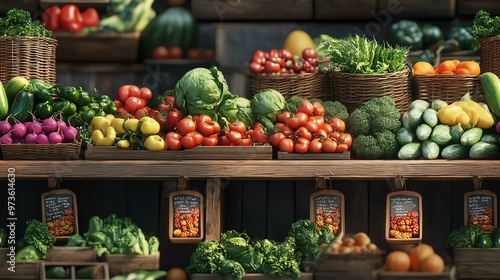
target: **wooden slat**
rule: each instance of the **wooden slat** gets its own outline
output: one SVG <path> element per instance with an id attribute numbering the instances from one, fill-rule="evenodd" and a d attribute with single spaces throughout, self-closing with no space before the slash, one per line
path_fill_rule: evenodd
<path id="1" fill-rule="evenodd" d="M 373 17 L 372 13 L 375 13 L 377 8 L 377 0 L 338 0 L 334 3 L 330 0 L 315 0 L 314 5 L 315 19 L 324 20 L 353 20 L 372 19 Z"/>
<path id="2" fill-rule="evenodd" d="M 456 0 L 440 0 L 436 1 L 430 0 L 401 0 L 397 1 L 389 0 L 379 0 L 377 12 L 380 15 L 382 11 L 389 12 L 387 14 L 390 18 L 407 19 L 450 19 L 454 17 L 456 12 Z"/>
<path id="3" fill-rule="evenodd" d="M 222 227 L 224 230 L 228 229 L 232 229 L 240 231 L 242 230 L 242 222 L 243 190 L 245 185 L 249 186 L 254 187 L 253 182 L 247 182 L 231 180 L 228 184 L 222 191 L 222 211 L 224 216 L 222 222 L 223 222 Z"/>
<path id="4" fill-rule="evenodd" d="M 269 183 L 268 187 L 267 212 L 267 237 L 272 240 L 283 241 L 287 235 L 292 223 L 296 221 L 295 216 L 294 202 L 295 198 L 295 186 L 293 181 L 274 181 Z"/>
<path id="5" fill-rule="evenodd" d="M 476 13 L 480 10 L 484 10 L 493 15 L 500 15 L 500 7 L 496 1 L 486 0 L 457 0 L 457 11 L 458 15 L 465 16 L 474 17 Z"/>
<path id="6" fill-rule="evenodd" d="M 470 180 L 476 175 L 486 180 L 500 179 L 500 161 L 492 160 L 351 160 L 288 160 L 209 160 L 165 161 L 137 160 L 133 162 L 112 160 L 100 161 L 83 160 L 61 161 L 36 161 L 30 160 L 20 161 L 2 160 L 0 164 L 0 171 L 12 167 L 16 169 L 16 179 L 47 179 L 51 174 L 59 178 L 72 179 L 99 180 L 141 180 L 145 179 L 154 180 L 176 179 L 181 173 L 192 179 L 223 178 L 250 180 L 276 180 L 283 179 L 294 180 L 309 179 L 319 176 L 325 176 L 333 179 L 358 180 L 368 179 L 377 180 L 394 179 L 396 175 L 400 175 L 409 180 Z"/>
<path id="7" fill-rule="evenodd" d="M 221 203 L 220 199 L 221 191 L 221 178 L 214 178 L 212 179 L 207 179 L 206 190 L 206 209 L 205 228 L 206 226 L 205 235 L 205 240 L 219 240 L 221 232 Z"/>

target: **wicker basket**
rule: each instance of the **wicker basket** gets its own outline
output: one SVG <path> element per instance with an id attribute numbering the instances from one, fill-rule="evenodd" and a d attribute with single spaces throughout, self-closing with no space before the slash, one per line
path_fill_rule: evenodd
<path id="1" fill-rule="evenodd" d="M 251 97 L 262 90 L 271 88 L 276 90 L 282 94 L 287 99 L 293 96 L 298 96 L 310 99 L 313 98 L 317 98 L 323 100 L 331 100 L 331 97 L 329 87 L 330 86 L 329 79 L 329 74 L 325 72 L 323 73 L 315 72 L 317 73 L 291 74 L 251 74 L 249 77 L 249 90 Z"/>
<path id="2" fill-rule="evenodd" d="M 4 160 L 75 160 L 79 158 L 81 146 L 81 141 L 71 143 L 49 144 L 0 144 L 2 155 Z"/>
<path id="3" fill-rule="evenodd" d="M 468 92 L 473 100 L 478 101 L 482 101 L 482 97 L 480 89 L 480 75 L 414 75 L 413 80 L 413 90 L 415 99 L 422 99 L 431 102 L 438 99 L 451 103 L 460 100 L 464 94 Z"/>
<path id="4" fill-rule="evenodd" d="M 57 40 L 49 37 L 10 36 L 0 36 L 0 79 L 3 84 L 7 83 L 12 77 L 19 76 L 41 79 L 48 83 L 52 84 L 56 84 L 56 56 Z"/>
<path id="5" fill-rule="evenodd" d="M 411 88 L 410 70 L 406 68 L 404 70 L 392 73 L 376 74 L 360 74 L 344 73 L 337 70 L 331 72 L 331 87 L 333 91 L 333 100 L 338 101 L 345 105 L 349 112 L 359 107 L 369 100 L 377 97 L 386 96 L 391 97 L 394 101 L 398 110 L 402 113 L 406 110 L 412 101 Z"/>
<path id="6" fill-rule="evenodd" d="M 500 75 L 500 36 L 494 36 L 496 37 L 491 37 L 481 40 L 480 49 L 480 59 L 481 73 L 489 72 L 493 72 L 497 75 Z"/>

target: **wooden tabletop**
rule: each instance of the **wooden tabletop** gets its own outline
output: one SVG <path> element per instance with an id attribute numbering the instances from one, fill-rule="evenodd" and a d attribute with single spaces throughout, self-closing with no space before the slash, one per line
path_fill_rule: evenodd
<path id="1" fill-rule="evenodd" d="M 177 160 L 166 161 L 158 160 L 74 160 L 52 161 L 22 160 L 1 160 L 0 169 L 5 179 L 9 168 L 14 168 L 16 179 L 42 179 L 54 176 L 58 178 L 93 180 L 159 180 L 176 179 L 183 175 L 194 179 L 220 178 L 250 180 L 290 180 L 311 179 L 317 177 L 328 177 L 333 179 L 352 180 L 383 180 L 401 176 L 406 179 L 417 180 L 469 180 L 476 176 L 486 180 L 500 180 L 500 161 L 490 160 L 347 160 Z"/>

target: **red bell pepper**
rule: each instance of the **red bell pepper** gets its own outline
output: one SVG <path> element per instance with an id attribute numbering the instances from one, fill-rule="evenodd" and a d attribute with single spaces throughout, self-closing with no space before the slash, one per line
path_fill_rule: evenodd
<path id="1" fill-rule="evenodd" d="M 93 27 L 97 26 L 100 19 L 99 20 L 99 15 L 96 9 L 92 7 L 89 8 L 88 8 L 82 13 L 81 14 L 83 19 L 83 23 L 84 27 Z"/>
<path id="2" fill-rule="evenodd" d="M 81 32 L 84 26 L 83 22 L 83 18 L 77 6 L 73 4 L 68 4 L 64 6 L 63 6 L 61 10 L 60 19 L 59 23 L 62 30 L 67 31 L 74 32 L 78 33 Z"/>
<path id="3" fill-rule="evenodd" d="M 42 17 L 41 22 L 44 24 L 45 28 L 51 31 L 59 31 L 59 19 L 61 12 L 61 10 L 59 6 L 52 6 L 48 8 L 47 8 L 42 15 Z"/>

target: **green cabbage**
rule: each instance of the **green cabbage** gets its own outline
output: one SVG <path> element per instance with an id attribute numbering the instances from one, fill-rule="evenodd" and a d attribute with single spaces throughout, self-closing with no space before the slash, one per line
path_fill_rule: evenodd
<path id="1" fill-rule="evenodd" d="M 276 123 L 276 115 L 285 109 L 286 102 L 284 96 L 276 90 L 272 89 L 266 89 L 261 91 L 254 95 L 251 101 L 251 108 L 257 120 L 261 122 L 267 129 L 273 129 L 271 123 Z"/>
<path id="2" fill-rule="evenodd" d="M 249 99 L 242 97 L 238 97 L 234 98 L 225 100 L 223 104 L 220 105 L 219 111 L 220 119 L 224 121 L 227 125 L 234 122 L 239 120 L 245 123 L 246 127 L 250 127 L 254 124 L 253 113 L 251 107 L 251 102 Z"/>
<path id="3" fill-rule="evenodd" d="M 218 70 L 216 66 L 212 66 L 211 68 L 195 68 L 187 72 L 176 84 L 175 89 L 176 104 L 181 110 L 184 115 L 198 115 L 205 114 L 215 118 L 220 105 L 225 100 L 234 96 L 229 92 L 228 85 L 222 73 Z"/>

